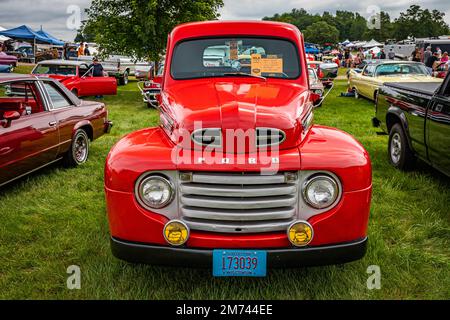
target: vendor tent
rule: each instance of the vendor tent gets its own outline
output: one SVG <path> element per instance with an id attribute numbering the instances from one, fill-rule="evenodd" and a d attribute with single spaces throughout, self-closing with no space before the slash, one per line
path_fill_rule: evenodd
<path id="1" fill-rule="evenodd" d="M 64 44 L 64 42 L 57 39 L 43 30 L 42 31 L 42 27 L 40 30 L 36 31 L 36 35 L 37 34 L 50 40 L 51 44 L 55 45 L 56 46 L 63 46 Z"/>
<path id="2" fill-rule="evenodd" d="M 23 25 L 21 26 L 16 28 L 0 31 L 0 36 L 4 36 L 17 40 L 29 40 L 38 42 L 43 43 L 50 43 L 51 45 L 51 40 L 38 34 L 35 32 L 30 28 L 27 26 Z"/>
<path id="3" fill-rule="evenodd" d="M 371 40 L 364 45 L 363 48 L 370 48 L 382 46 L 384 45 L 380 43 L 373 39 Z"/>
<path id="4" fill-rule="evenodd" d="M 345 39 L 345 41 L 341 43 L 341 45 L 346 46 L 351 42 L 347 39 L 346 41 Z"/>

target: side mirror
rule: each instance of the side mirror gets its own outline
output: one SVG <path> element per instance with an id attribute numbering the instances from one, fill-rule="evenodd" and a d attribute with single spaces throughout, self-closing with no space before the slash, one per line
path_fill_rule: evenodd
<path id="1" fill-rule="evenodd" d="M 21 116 L 19 112 L 15 111 L 6 111 L 3 115 L 3 119 L 7 122 L 2 125 L 7 128 L 8 127 L 10 126 L 12 121 L 15 120 L 19 119 Z"/>
<path id="2" fill-rule="evenodd" d="M 19 119 L 21 116 L 19 112 L 15 111 L 6 111 L 3 116 L 3 118 L 9 122 Z"/>

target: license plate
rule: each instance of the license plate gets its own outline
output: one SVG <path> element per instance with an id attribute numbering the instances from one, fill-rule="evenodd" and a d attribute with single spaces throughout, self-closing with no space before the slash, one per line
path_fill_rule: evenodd
<path id="1" fill-rule="evenodd" d="M 267 251 L 243 250 L 213 250 L 213 276 L 218 277 L 265 277 L 267 272 Z"/>

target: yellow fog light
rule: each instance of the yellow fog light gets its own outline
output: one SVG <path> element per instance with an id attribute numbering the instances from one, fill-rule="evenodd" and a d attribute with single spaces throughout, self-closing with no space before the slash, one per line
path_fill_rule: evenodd
<path id="1" fill-rule="evenodd" d="M 288 229 L 288 237 L 290 242 L 295 246 L 301 247 L 304 246 L 308 245 L 312 240 L 314 235 L 312 226 L 307 222 L 305 221 L 300 221 L 293 223 Z"/>
<path id="2" fill-rule="evenodd" d="M 172 220 L 167 223 L 164 228 L 164 232 L 163 232 L 165 240 L 170 244 L 174 246 L 180 246 L 186 243 L 189 237 L 189 229 L 186 224 L 180 221 L 176 220 Z"/>

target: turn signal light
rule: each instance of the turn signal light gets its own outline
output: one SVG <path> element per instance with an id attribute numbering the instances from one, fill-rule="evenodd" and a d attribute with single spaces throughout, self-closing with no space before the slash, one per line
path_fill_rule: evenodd
<path id="1" fill-rule="evenodd" d="M 312 227 L 308 222 L 304 221 L 300 221 L 293 223 L 288 229 L 288 236 L 289 240 L 294 246 L 301 247 L 308 245 L 312 240 L 313 238 L 313 229 Z"/>
<path id="2" fill-rule="evenodd" d="M 177 220 L 173 220 L 168 222 L 165 226 L 163 231 L 165 240 L 171 245 L 174 246 L 180 246 L 186 243 L 188 239 L 190 234 L 189 229 L 186 224 L 181 221 Z"/>

